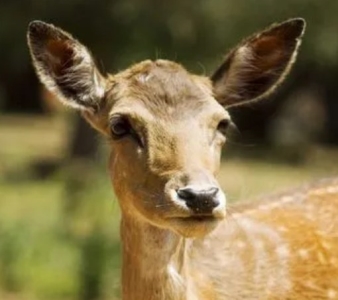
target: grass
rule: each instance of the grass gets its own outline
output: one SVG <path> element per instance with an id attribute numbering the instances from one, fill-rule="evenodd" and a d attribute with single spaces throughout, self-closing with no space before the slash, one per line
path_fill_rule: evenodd
<path id="1" fill-rule="evenodd" d="M 82 196 L 81 204 L 76 211 L 71 213 L 72 221 L 67 220 L 67 214 L 65 210 L 67 198 L 64 183 L 56 178 L 41 182 L 32 181 L 12 182 L 0 182 L 0 278 L 2 289 L 27 296 L 31 299 L 76 299 L 80 286 L 79 278 L 81 277 L 82 259 L 85 241 L 92 239 L 95 234 L 101 235 L 105 243 L 102 251 L 107 258 L 105 262 L 107 265 L 104 271 L 107 283 L 106 293 L 111 296 L 116 294 L 119 267 L 118 226 L 119 213 L 117 207 L 112 200 L 112 192 L 103 179 L 98 181 L 95 188 L 86 189 L 88 193 Z M 107 256 L 108 252 L 112 252 L 112 256 Z"/>
<path id="2" fill-rule="evenodd" d="M 57 160 L 64 156 L 67 142 L 69 119 L 64 117 L 54 119 L 31 117 L 11 117 L 0 118 L 0 187 L 0 299 L 9 300 L 57 300 L 86 299 L 86 286 L 90 285 L 98 289 L 102 300 L 110 300 L 118 298 L 120 258 L 120 247 L 118 234 L 119 212 L 104 166 L 88 170 L 77 169 L 73 170 L 65 168 L 53 177 L 43 180 L 35 180 L 30 167 L 33 161 L 53 159 Z M 337 174 L 338 168 L 338 152 L 334 149 L 326 149 L 314 148 L 302 164 L 286 163 L 276 159 L 270 151 L 252 150 L 259 153 L 261 159 L 242 157 L 232 151 L 225 151 L 219 179 L 231 202 L 252 198 L 263 193 L 270 193 L 314 179 Z M 85 188 L 69 192 L 68 186 L 76 186 L 76 178 L 85 172 L 90 173 Z"/>

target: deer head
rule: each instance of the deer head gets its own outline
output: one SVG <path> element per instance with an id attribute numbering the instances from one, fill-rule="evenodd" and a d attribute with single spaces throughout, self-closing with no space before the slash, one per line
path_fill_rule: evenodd
<path id="1" fill-rule="evenodd" d="M 33 21 L 28 27 L 28 42 L 36 71 L 43 84 L 66 104 L 80 111 L 90 124 L 109 139 L 111 144 L 111 152 L 109 168 L 112 182 L 120 203 L 122 214 L 128 214 L 159 227 L 169 229 L 187 237 L 196 237 L 203 236 L 211 231 L 226 214 L 226 198 L 216 179 L 220 163 L 221 149 L 226 139 L 226 131 L 231 120 L 226 108 L 258 100 L 270 94 L 285 77 L 295 59 L 305 24 L 302 19 L 292 19 L 269 28 L 244 40 L 230 52 L 222 64 L 210 78 L 191 74 L 179 64 L 167 60 L 144 61 L 114 75 L 105 75 L 100 72 L 87 48 L 69 34 L 54 26 L 40 21 Z"/>

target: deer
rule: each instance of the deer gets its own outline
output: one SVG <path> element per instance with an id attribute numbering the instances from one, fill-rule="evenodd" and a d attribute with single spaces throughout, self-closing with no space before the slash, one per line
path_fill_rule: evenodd
<path id="1" fill-rule="evenodd" d="M 234 204 L 230 213 L 225 194 L 216 178 L 220 168 L 221 152 L 231 121 L 229 108 L 266 99 L 284 80 L 295 61 L 305 28 L 305 21 L 301 18 L 294 18 L 273 25 L 245 39 L 229 52 L 215 72 L 210 77 L 193 74 L 176 62 L 160 59 L 143 61 L 115 74 L 105 74 L 99 70 L 90 51 L 70 34 L 51 24 L 33 20 L 28 27 L 28 43 L 34 67 L 39 78 L 46 88 L 65 104 L 81 113 L 91 126 L 108 139 L 110 147 L 109 174 L 121 211 L 120 232 L 122 246 L 121 294 L 123 300 L 165 300 L 270 299 L 338 299 L 338 178 L 326 178 L 289 191 L 263 197 L 259 200 Z"/>

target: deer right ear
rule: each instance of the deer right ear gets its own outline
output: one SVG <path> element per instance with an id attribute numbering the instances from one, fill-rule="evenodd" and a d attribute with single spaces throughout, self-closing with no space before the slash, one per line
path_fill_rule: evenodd
<path id="1" fill-rule="evenodd" d="M 265 30 L 254 35 L 243 41 L 240 45 L 230 52 L 224 62 L 216 71 L 211 78 L 213 85 L 215 98 L 224 106 L 238 105 L 263 98 L 272 92 L 283 80 L 291 68 L 295 60 L 296 56 L 305 27 L 305 21 L 299 18 L 295 18 L 272 26 Z"/>
<path id="2" fill-rule="evenodd" d="M 35 69 L 42 83 L 52 92 L 65 103 L 75 108 L 85 110 L 92 110 L 96 111 L 100 106 L 106 90 L 106 79 L 101 74 L 97 68 L 91 55 L 87 48 L 80 43 L 69 34 L 54 26 L 40 21 L 34 21 L 29 24 L 27 36 L 31 55 Z"/>

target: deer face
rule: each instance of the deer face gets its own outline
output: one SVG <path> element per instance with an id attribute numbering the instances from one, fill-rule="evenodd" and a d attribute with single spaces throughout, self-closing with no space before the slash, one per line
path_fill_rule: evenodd
<path id="1" fill-rule="evenodd" d="M 111 143 L 110 170 L 111 178 L 123 213 L 131 214 L 156 226 L 170 229 L 184 236 L 191 237 L 203 236 L 211 231 L 226 214 L 226 198 L 216 179 L 220 161 L 221 148 L 226 138 L 226 130 L 231 118 L 225 108 L 259 99 L 270 93 L 283 78 L 293 63 L 304 27 L 304 20 L 294 19 L 283 23 L 275 25 L 264 31 L 247 39 L 231 52 L 211 78 L 193 75 L 177 64 L 166 60 L 145 61 L 115 75 L 103 76 L 96 67 L 87 49 L 70 35 L 52 25 L 37 21 L 31 23 L 28 32 L 28 40 L 35 67 L 42 82 L 63 101 L 73 107 L 79 109 L 91 125 L 109 138 Z"/>
<path id="2" fill-rule="evenodd" d="M 211 83 L 208 79 L 191 75 L 179 65 L 169 61 L 159 60 L 154 62 L 148 61 L 143 62 L 114 77 L 112 89 L 108 96 L 112 104 L 109 110 L 109 128 L 112 139 L 112 149 L 110 165 L 111 177 L 122 208 L 127 211 L 140 215 L 158 226 L 169 227 L 185 235 L 200 227 L 207 228 L 214 226 L 225 214 L 225 198 L 215 178 L 219 167 L 221 148 L 225 140 L 225 129 L 230 120 L 228 113 L 213 97 Z M 129 201 L 122 201 L 126 197 Z"/>

